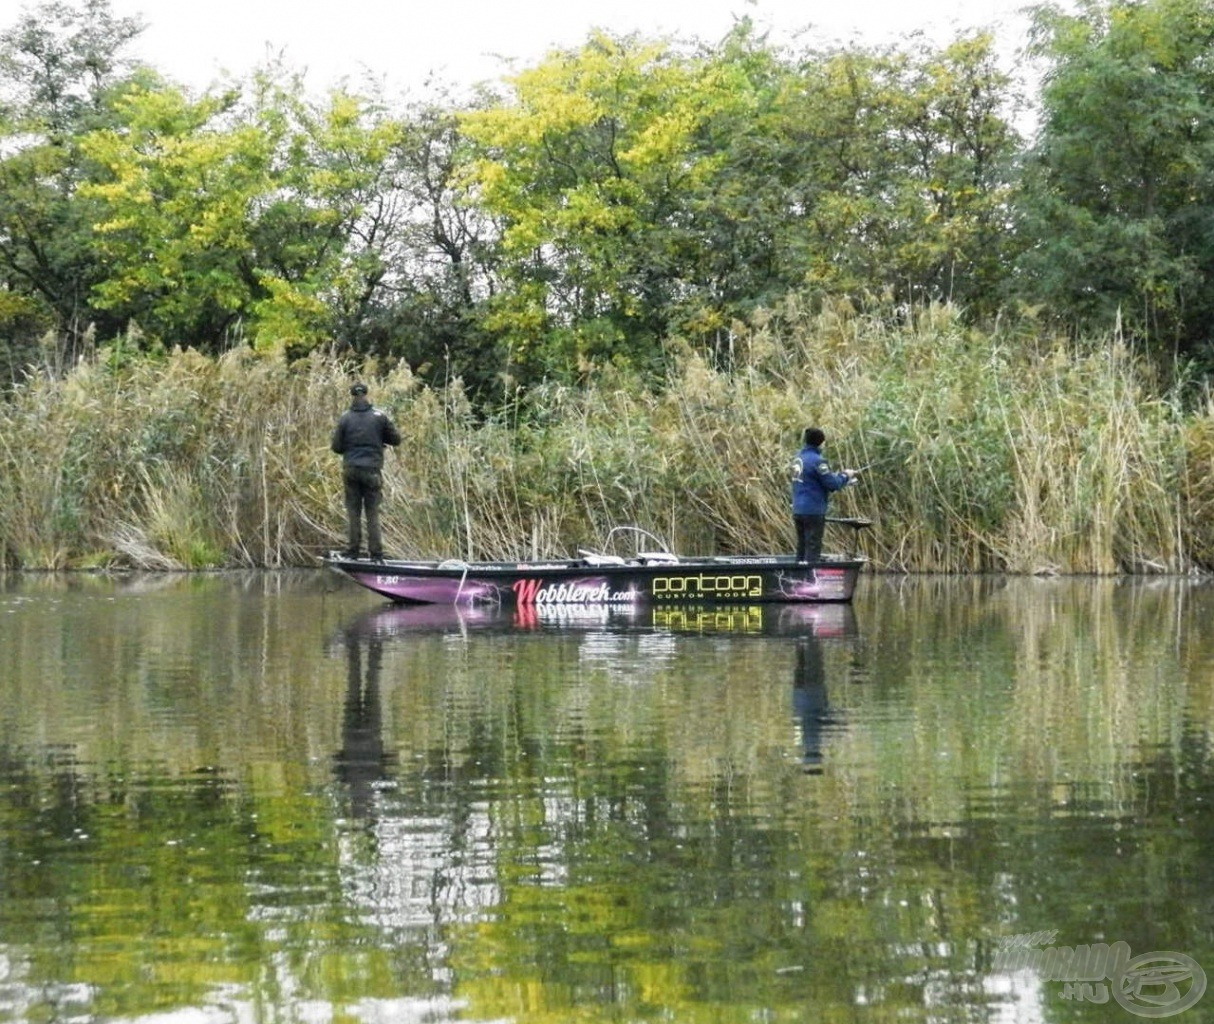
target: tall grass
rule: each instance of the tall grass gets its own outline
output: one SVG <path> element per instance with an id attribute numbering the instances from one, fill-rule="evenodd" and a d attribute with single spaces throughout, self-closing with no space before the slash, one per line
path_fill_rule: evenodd
<path id="1" fill-rule="evenodd" d="M 440 391 L 424 387 L 403 367 L 354 366 L 326 353 L 292 364 L 238 350 L 214 361 L 187 350 L 128 362 L 106 350 L 66 372 L 34 374 L 0 404 L 0 542 L 5 566 L 52 568 L 100 565 L 175 568 L 306 564 L 341 543 L 344 527 L 338 459 L 327 445 L 354 375 L 368 380 L 374 401 L 393 416 L 405 439 L 385 464 L 385 536 L 391 552 L 419 557 L 544 557 L 600 545 L 613 524 L 634 523 L 684 552 L 783 551 L 791 546 L 786 469 L 804 425 L 823 426 L 832 464 L 872 467 L 834 503 L 835 512 L 875 518 L 864 547 L 879 568 L 915 571 L 1049 573 L 1185 572 L 1214 565 L 1214 401 L 1185 412 L 1126 346 L 1114 340 L 1084 346 L 1048 337 L 1024 322 L 984 334 L 968 329 L 950 307 L 869 313 L 841 304 L 812 309 L 793 299 L 735 328 L 722 366 L 670 343 L 669 378 L 658 391 L 607 370 L 582 389 L 548 385 L 520 394 L 489 415 L 475 409 L 457 381 Z"/>

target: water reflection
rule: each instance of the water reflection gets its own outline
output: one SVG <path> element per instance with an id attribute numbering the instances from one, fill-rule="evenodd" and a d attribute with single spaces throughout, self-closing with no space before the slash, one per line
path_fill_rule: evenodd
<path id="1" fill-rule="evenodd" d="M 546 631 L 574 635 L 590 632 L 650 632 L 731 636 L 810 637 L 833 639 L 858 637 L 856 610 L 850 604 L 782 605 L 689 605 L 667 606 L 632 605 L 610 606 L 539 605 L 522 608 L 475 606 L 381 604 L 358 614 L 343 628 L 344 636 L 362 638 L 404 638 L 435 634 L 452 634 L 467 638 L 475 633 L 509 634 Z"/>
<path id="2" fill-rule="evenodd" d="M 822 747 L 824 734 L 832 722 L 822 653 L 819 642 L 810 636 L 798 639 L 796 653 L 796 666 L 793 689 L 793 705 L 800 722 L 804 751 L 803 762 L 806 774 L 820 774 L 822 770 Z"/>
<path id="3" fill-rule="evenodd" d="M 1050 581 L 868 581 L 854 606 L 600 609 L 515 616 L 483 609 L 369 607 L 363 594 L 261 578 L 161 580 L 154 594 L 92 580 L 0 588 L 0 935 L 0 1024 L 72 1019 L 102 1022 L 621 1020 L 895 1020 L 921 1024 L 1032 1024 L 1110 1019 L 1093 996 L 1005 968 L 1001 941 L 1057 931 L 1056 945 L 1125 941 L 1136 955 L 1175 949 L 1210 970 L 1214 831 L 1214 587 Z M 1211 994 L 1183 1017 L 1201 1020 Z"/>
<path id="4" fill-rule="evenodd" d="M 378 708 L 369 706 L 370 699 L 378 703 L 378 677 L 384 639 L 416 638 L 430 633 L 451 634 L 467 639 L 472 633 L 553 631 L 603 635 L 633 632 L 789 638 L 795 645 L 791 692 L 793 712 L 799 727 L 805 774 L 822 774 L 823 747 L 829 735 L 840 730 L 844 720 L 840 710 L 831 708 L 823 645 L 860 638 L 854 607 L 846 603 L 796 606 L 769 605 L 584 608 L 561 606 L 516 609 L 393 605 L 378 606 L 352 620 L 345 629 L 349 679 L 345 708 L 347 747 L 337 757 L 340 776 L 349 784 L 357 818 L 365 816 L 374 782 L 385 774 Z M 366 650 L 369 678 L 363 679 L 358 645 Z M 354 784 L 360 766 L 370 773 L 359 788 Z M 363 750 L 363 756 L 351 755 L 350 750 Z"/>
<path id="5" fill-rule="evenodd" d="M 363 634 L 356 630 L 345 630 L 343 646 L 346 663 L 346 688 L 342 718 L 342 748 L 334 755 L 335 773 L 349 794 L 349 816 L 357 820 L 367 820 L 372 817 L 376 786 L 386 778 L 393 759 L 384 745 L 381 688 L 383 653 L 383 637 L 376 633 Z"/>

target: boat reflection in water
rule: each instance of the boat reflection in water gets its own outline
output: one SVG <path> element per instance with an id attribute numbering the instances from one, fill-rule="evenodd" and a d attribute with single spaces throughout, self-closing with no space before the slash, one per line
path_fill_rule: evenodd
<path id="1" fill-rule="evenodd" d="M 824 740 L 843 725 L 843 718 L 830 704 L 824 644 L 852 641 L 860 636 L 852 604 L 626 606 L 463 607 L 451 605 L 388 605 L 376 607 L 350 622 L 342 632 L 348 667 L 342 750 L 335 756 L 336 774 L 348 787 L 352 817 L 364 820 L 371 818 L 375 787 L 388 777 L 393 759 L 384 750 L 380 704 L 380 672 L 384 643 L 437 634 L 471 639 L 473 635 L 543 632 L 614 634 L 634 633 L 786 638 L 795 644 L 791 705 L 800 733 L 804 769 L 807 774 L 822 773 Z"/>
<path id="2" fill-rule="evenodd" d="M 560 631 L 596 630 L 610 632 L 646 631 L 655 632 L 777 636 L 806 639 L 842 639 L 858 637 L 854 608 L 849 603 L 788 605 L 680 605 L 662 606 L 558 605 L 515 607 L 465 607 L 450 605 L 381 605 L 351 621 L 343 631 L 348 638 L 397 637 L 435 633 L 470 635 L 475 632 Z"/>

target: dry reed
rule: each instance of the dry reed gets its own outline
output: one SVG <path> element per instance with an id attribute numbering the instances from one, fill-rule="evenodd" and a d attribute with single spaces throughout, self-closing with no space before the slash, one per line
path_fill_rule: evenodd
<path id="1" fill-rule="evenodd" d="M 905 313 L 860 311 L 841 303 L 814 310 L 795 298 L 733 329 L 727 367 L 671 345 L 669 380 L 657 392 L 611 370 L 578 389 L 552 384 L 518 395 L 491 414 L 474 408 L 457 380 L 441 391 L 423 387 L 405 367 L 354 366 L 324 352 L 294 364 L 238 350 L 214 361 L 187 350 L 125 362 L 106 350 L 66 372 L 33 375 L 0 404 L 0 541 L 6 567 L 130 566 L 160 568 L 304 565 L 342 541 L 343 525 L 338 464 L 327 443 L 354 374 L 368 379 L 374 401 L 393 415 L 405 439 L 385 465 L 385 537 L 392 552 L 415 557 L 554 557 L 599 544 L 616 523 L 635 524 L 684 552 L 780 551 L 790 546 L 786 468 L 803 427 L 816 422 L 828 432 L 828 456 L 836 466 L 872 464 L 858 485 L 835 498 L 835 511 L 877 520 L 864 548 L 879 568 L 915 571 L 1049 573 L 1182 572 L 1214 566 L 1213 402 L 1186 413 L 1160 390 L 1133 355 L 1120 343 L 1080 346 L 1020 326 L 980 335 L 947 306 Z"/>

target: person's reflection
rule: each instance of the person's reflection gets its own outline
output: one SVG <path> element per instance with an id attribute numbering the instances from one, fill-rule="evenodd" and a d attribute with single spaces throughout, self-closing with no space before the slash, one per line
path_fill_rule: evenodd
<path id="1" fill-rule="evenodd" d="M 820 639 L 806 635 L 797 639 L 793 697 L 793 705 L 801 725 L 804 771 L 808 774 L 822 774 L 822 748 L 824 731 L 832 721 L 826 684 L 823 653 Z"/>
<path id="2" fill-rule="evenodd" d="M 385 752 L 382 736 L 382 716 L 380 686 L 382 643 L 380 637 L 361 637 L 351 633 L 346 636 L 347 684 L 343 720 L 343 747 L 335 756 L 335 774 L 346 786 L 349 793 L 351 818 L 368 821 L 374 817 L 373 803 L 376 783 L 385 778 L 391 759 Z M 365 648 L 366 658 L 365 673 L 362 661 Z"/>

